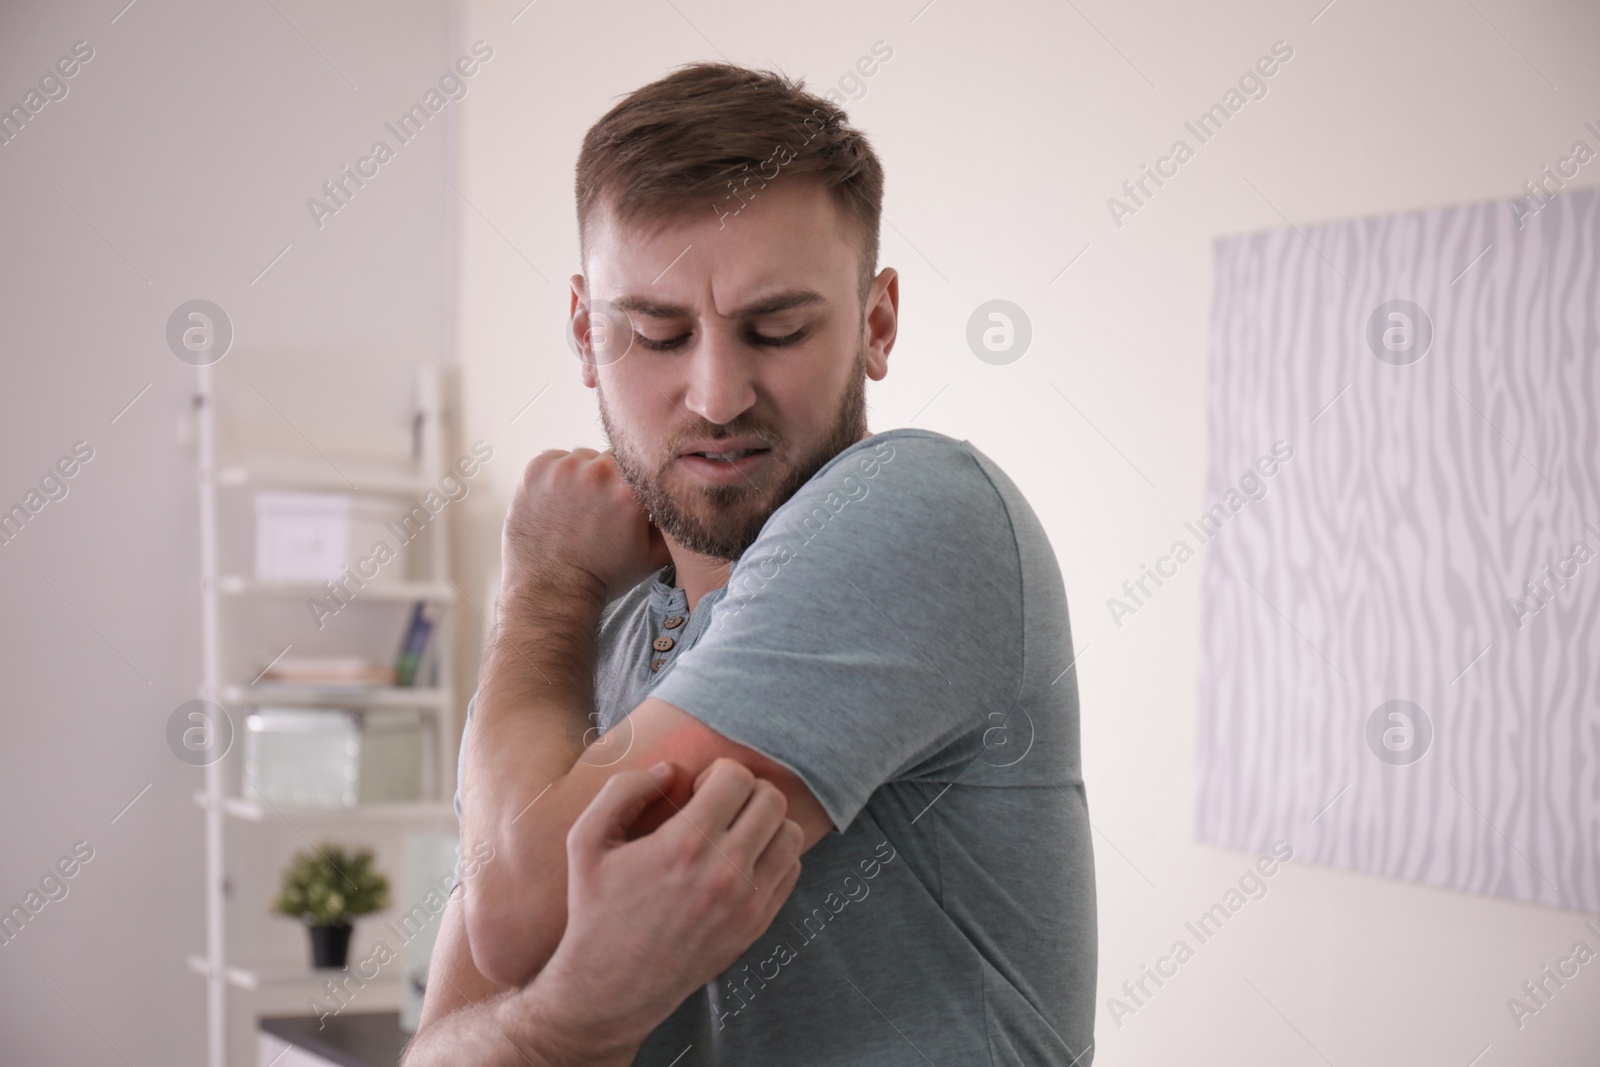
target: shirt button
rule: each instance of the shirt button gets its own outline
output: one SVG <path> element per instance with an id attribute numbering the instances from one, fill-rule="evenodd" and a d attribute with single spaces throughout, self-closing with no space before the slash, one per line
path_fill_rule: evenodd
<path id="1" fill-rule="evenodd" d="M 674 629 L 681 625 L 684 621 L 683 616 L 673 615 L 665 618 L 663 625 L 668 629 Z"/>
<path id="2" fill-rule="evenodd" d="M 665 662 L 665 659 L 657 658 L 652 661 L 650 665 L 650 670 L 653 672 L 658 672 Z"/>
<path id="3" fill-rule="evenodd" d="M 654 640 L 653 647 L 656 651 L 665 652 L 671 650 L 675 644 L 674 638 L 663 636 Z"/>

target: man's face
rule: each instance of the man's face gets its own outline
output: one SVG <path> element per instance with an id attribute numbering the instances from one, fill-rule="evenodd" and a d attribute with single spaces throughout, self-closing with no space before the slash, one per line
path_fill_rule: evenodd
<path id="1" fill-rule="evenodd" d="M 573 277 L 574 333 L 594 342 L 594 358 L 584 363 L 584 381 L 598 390 L 602 423 L 621 472 L 659 528 L 689 551 L 719 559 L 734 560 L 753 542 L 767 518 L 835 454 L 866 435 L 865 378 L 882 379 L 893 338 L 897 285 L 892 269 L 874 281 L 864 315 L 858 292 L 859 247 L 826 190 L 812 180 L 779 176 L 733 217 L 720 219 L 708 204 L 704 218 L 673 222 L 657 231 L 615 226 L 608 210 L 597 215 L 591 233 L 587 278 Z"/>

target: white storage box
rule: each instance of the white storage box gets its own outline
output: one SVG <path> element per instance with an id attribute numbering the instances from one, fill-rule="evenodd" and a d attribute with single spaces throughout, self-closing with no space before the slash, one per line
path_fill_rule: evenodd
<path id="1" fill-rule="evenodd" d="M 415 517 L 408 528 L 406 509 L 393 499 L 330 493 L 299 493 L 262 490 L 255 494 L 255 567 L 257 580 L 279 582 L 320 582 L 341 579 L 346 569 L 363 582 L 389 583 L 406 579 L 407 541 L 420 532 Z M 380 541 L 386 551 L 374 552 Z"/>
<path id="2" fill-rule="evenodd" d="M 361 732 L 357 795 L 360 803 L 409 802 L 419 800 L 423 760 L 423 717 L 417 710 L 384 709 L 366 711 L 360 714 Z"/>
<path id="3" fill-rule="evenodd" d="M 348 709 L 324 708 L 257 707 L 245 715 L 245 756 L 243 800 L 296 806 L 351 807 L 357 805 L 361 742 L 360 717 Z"/>
<path id="4" fill-rule="evenodd" d="M 361 712 L 341 708 L 258 707 L 245 714 L 245 760 L 243 794 L 245 800 L 291 806 L 352 807 L 362 804 L 405 802 L 420 800 L 423 757 L 423 716 L 415 710 L 389 709 Z"/>

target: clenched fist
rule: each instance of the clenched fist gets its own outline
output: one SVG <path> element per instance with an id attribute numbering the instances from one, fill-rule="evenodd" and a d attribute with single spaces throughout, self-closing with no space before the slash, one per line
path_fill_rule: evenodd
<path id="1" fill-rule="evenodd" d="M 529 461 L 508 510 L 502 535 L 502 593 L 517 598 L 536 598 L 555 589 L 592 597 L 598 607 L 610 601 L 670 561 L 665 542 L 623 478 L 611 453 L 582 448 L 571 451 L 547 450 Z"/>

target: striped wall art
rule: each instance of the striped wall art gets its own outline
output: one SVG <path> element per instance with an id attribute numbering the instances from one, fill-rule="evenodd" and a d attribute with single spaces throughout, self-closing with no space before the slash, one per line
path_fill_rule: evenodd
<path id="1" fill-rule="evenodd" d="M 1197 840 L 1254 853 L 1283 837 L 1307 862 L 1583 912 L 1600 914 L 1600 189 L 1558 193 L 1536 213 L 1495 202 L 1219 238 L 1216 244 L 1207 466 L 1197 777 Z"/>

